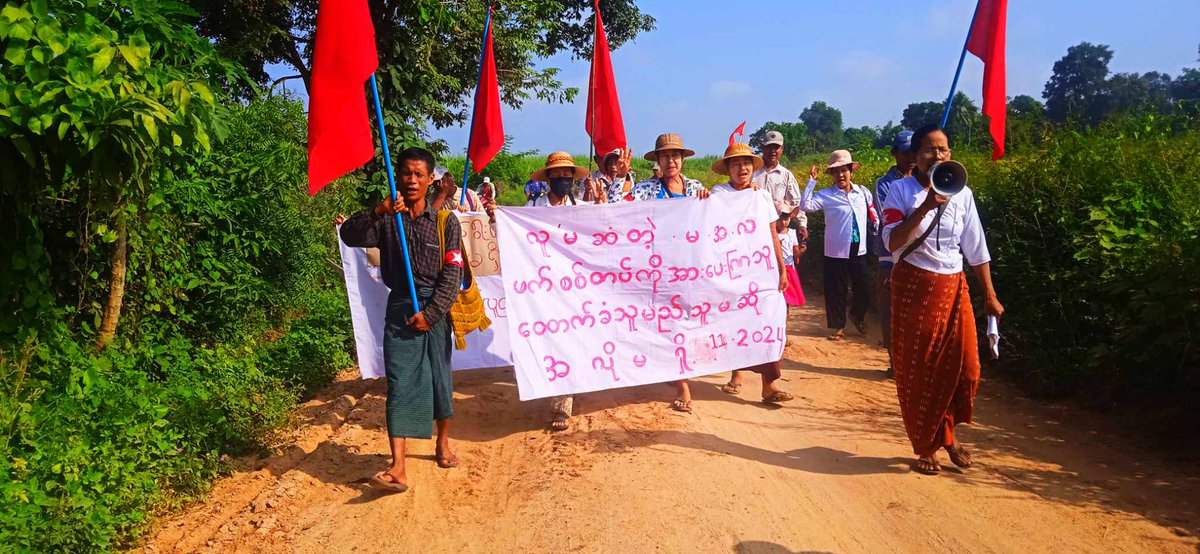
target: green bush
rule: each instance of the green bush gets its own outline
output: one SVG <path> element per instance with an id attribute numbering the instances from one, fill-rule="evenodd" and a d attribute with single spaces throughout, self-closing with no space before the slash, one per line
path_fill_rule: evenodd
<path id="1" fill-rule="evenodd" d="M 1173 422 L 1172 429 L 1198 420 L 1187 407 L 1200 398 L 1200 350 L 1195 347 L 1200 325 L 1200 204 L 1200 131 L 1181 128 L 1182 120 L 1115 120 L 1093 130 L 1052 135 L 1038 154 L 1004 164 L 980 189 L 979 204 L 988 225 L 996 287 L 1007 307 L 1005 332 L 1013 346 L 1006 364 L 1040 390 L 1055 394 L 1079 393 L 1103 406 L 1124 405 Z"/>

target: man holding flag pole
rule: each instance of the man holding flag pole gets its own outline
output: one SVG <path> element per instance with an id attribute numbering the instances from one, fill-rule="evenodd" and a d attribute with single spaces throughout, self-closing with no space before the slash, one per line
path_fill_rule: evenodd
<path id="1" fill-rule="evenodd" d="M 456 467 L 459 461 L 449 445 L 449 420 L 453 414 L 450 366 L 451 331 L 448 313 L 460 287 L 463 264 L 460 227 L 456 217 L 445 218 L 445 229 L 438 229 L 438 213 L 425 201 L 436 163 L 432 154 L 422 148 L 409 148 L 399 153 L 402 187 L 398 194 L 374 72 L 378 65 L 373 25 L 366 0 L 321 0 L 318 9 L 309 116 L 309 176 L 311 193 L 369 160 L 375 154 L 363 90 L 364 81 L 371 86 L 391 195 L 372 209 L 356 213 L 341 224 L 340 237 L 350 247 L 380 248 L 382 278 L 391 291 L 387 303 L 383 345 L 387 389 L 386 418 L 392 460 L 390 466 L 372 477 L 372 483 L 397 493 L 408 490 L 405 462 L 407 438 L 431 438 L 431 419 L 437 426 L 436 461 L 440 468 Z M 444 249 L 438 237 L 444 236 Z"/>

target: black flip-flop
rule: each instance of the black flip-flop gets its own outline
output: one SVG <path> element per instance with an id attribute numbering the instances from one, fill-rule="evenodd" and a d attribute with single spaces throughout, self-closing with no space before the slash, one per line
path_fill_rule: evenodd
<path id="1" fill-rule="evenodd" d="M 941 470 L 941 467 L 939 463 L 935 461 L 929 462 L 919 459 L 912 464 L 912 469 L 917 472 L 926 475 L 932 476 L 940 474 Z"/>
<path id="2" fill-rule="evenodd" d="M 384 489 L 394 493 L 402 493 L 408 490 L 408 485 L 383 479 L 384 472 L 379 472 L 370 478 L 371 483 Z"/>
<path id="3" fill-rule="evenodd" d="M 950 447 L 945 448 L 949 455 L 950 460 L 958 467 L 962 469 L 970 469 L 973 465 L 973 459 L 970 453 L 965 448 L 960 445 L 957 450 Z"/>

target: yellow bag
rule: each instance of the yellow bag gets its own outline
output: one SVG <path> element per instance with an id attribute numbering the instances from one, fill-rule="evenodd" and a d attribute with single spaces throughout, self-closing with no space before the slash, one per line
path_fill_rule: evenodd
<path id="1" fill-rule="evenodd" d="M 486 315 L 483 301 L 470 269 L 469 257 L 464 244 L 463 261 L 463 285 L 451 307 L 449 313 L 455 336 L 455 349 L 460 350 L 466 349 L 467 344 L 465 336 L 475 330 L 485 330 L 493 323 Z M 445 231 L 448 218 L 454 216 L 450 210 L 439 210 L 437 217 L 438 238 L 442 262 L 444 266 L 446 251 Z"/>

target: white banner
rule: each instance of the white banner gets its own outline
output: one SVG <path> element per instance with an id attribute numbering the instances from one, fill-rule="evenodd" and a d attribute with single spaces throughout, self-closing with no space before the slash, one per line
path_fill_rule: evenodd
<path id="1" fill-rule="evenodd" d="M 387 299 L 390 291 L 382 281 L 377 255 L 368 257 L 368 249 L 347 247 L 338 237 L 351 314 L 361 378 L 367 379 L 385 376 L 382 345 Z M 492 320 L 492 325 L 486 331 L 470 333 L 467 338 L 467 349 L 453 351 L 451 358 L 452 370 L 458 370 L 512 365 L 502 281 L 499 274 L 476 278 L 488 317 Z"/>
<path id="2" fill-rule="evenodd" d="M 522 400 L 675 380 L 721 372 L 779 360 L 784 346 L 786 307 L 778 288 L 779 274 L 769 222 L 774 219 L 774 207 L 766 195 L 754 193 L 723 193 L 701 202 L 693 198 L 595 206 L 569 206 L 549 208 L 505 208 L 497 212 L 501 263 L 515 371 Z"/>

